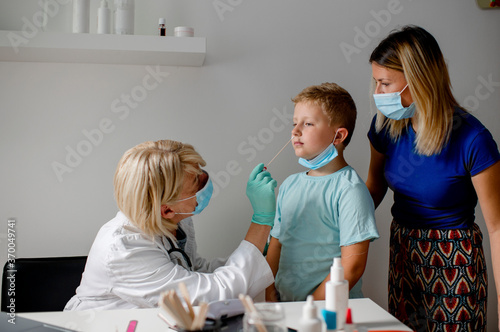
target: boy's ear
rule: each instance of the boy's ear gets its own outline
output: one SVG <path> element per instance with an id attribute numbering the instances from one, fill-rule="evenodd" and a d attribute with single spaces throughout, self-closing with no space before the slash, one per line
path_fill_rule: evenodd
<path id="1" fill-rule="evenodd" d="M 337 135 L 335 140 L 334 141 L 334 145 L 339 145 L 337 144 L 343 143 L 343 142 L 347 137 L 349 133 L 347 129 L 345 128 L 339 128 L 337 132 Z"/>

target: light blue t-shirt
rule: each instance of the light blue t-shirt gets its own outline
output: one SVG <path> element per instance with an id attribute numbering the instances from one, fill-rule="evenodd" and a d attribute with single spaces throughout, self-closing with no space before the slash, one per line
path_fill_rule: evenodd
<path id="1" fill-rule="evenodd" d="M 379 237 L 375 221 L 373 201 L 365 184 L 352 167 L 346 166 L 337 172 L 321 177 L 308 176 L 306 172 L 291 175 L 284 181 L 279 190 L 275 223 L 270 235 L 281 242 L 281 252 L 278 272 L 276 276 L 275 284 L 282 301 L 302 301 L 306 300 L 307 295 L 311 294 L 328 275 L 334 258 L 341 255 L 340 246 L 346 246 L 367 240 L 373 240 Z M 350 298 L 362 297 L 361 280 L 351 289 Z"/>

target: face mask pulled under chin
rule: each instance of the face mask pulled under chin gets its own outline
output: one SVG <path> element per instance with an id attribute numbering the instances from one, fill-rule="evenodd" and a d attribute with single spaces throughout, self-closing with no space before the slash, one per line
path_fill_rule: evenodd
<path id="1" fill-rule="evenodd" d="M 178 200 L 178 202 L 187 200 L 196 197 L 197 205 L 194 211 L 192 212 L 183 213 L 179 212 L 176 212 L 176 214 L 183 215 L 190 214 L 197 215 L 201 213 L 208 205 L 212 196 L 213 192 L 213 184 L 210 177 L 205 185 L 205 186 L 194 195 L 183 199 L 182 200 Z"/>
<path id="2" fill-rule="evenodd" d="M 333 142 L 335 141 L 338 131 L 337 129 L 333 141 L 329 144 L 327 148 L 321 152 L 318 156 L 308 160 L 303 158 L 299 158 L 298 162 L 303 166 L 310 169 L 315 170 L 320 168 L 326 165 L 333 160 L 338 156 L 338 152 Z"/>
<path id="3" fill-rule="evenodd" d="M 405 119 L 413 117 L 415 110 L 415 105 L 413 102 L 410 106 L 406 107 L 402 106 L 401 93 L 408 87 L 408 83 L 400 92 L 379 94 L 373 94 L 374 101 L 379 111 L 385 116 L 390 119 L 397 120 Z"/>

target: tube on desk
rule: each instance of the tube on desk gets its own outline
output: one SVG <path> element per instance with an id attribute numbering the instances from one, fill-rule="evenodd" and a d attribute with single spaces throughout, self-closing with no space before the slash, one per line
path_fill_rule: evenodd
<path id="1" fill-rule="evenodd" d="M 314 303 L 314 299 L 312 295 L 308 295 L 306 303 L 303 307 L 303 313 L 302 317 L 299 322 L 299 327 L 298 332 L 322 332 L 322 324 L 320 320 L 317 315 L 317 309 Z"/>
<path id="2" fill-rule="evenodd" d="M 340 257 L 335 257 L 331 268 L 330 279 L 326 284 L 325 295 L 325 310 L 332 312 L 336 312 L 337 329 L 343 329 L 345 324 L 347 307 L 348 306 L 349 290 L 349 286 L 348 281 L 344 279 L 344 270 L 342 266 Z"/>

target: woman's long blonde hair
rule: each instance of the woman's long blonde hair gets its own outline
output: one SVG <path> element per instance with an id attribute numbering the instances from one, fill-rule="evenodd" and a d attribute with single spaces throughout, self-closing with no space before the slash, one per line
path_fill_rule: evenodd
<path id="1" fill-rule="evenodd" d="M 118 164 L 114 178 L 114 192 L 118 207 L 134 225 L 150 236 L 163 235 L 171 237 L 173 231 L 177 229 L 177 225 L 161 216 L 161 205 L 167 205 L 177 200 L 183 188 L 184 177 L 186 173 L 197 174 L 201 173 L 200 167 L 206 166 L 205 162 L 191 145 L 169 140 L 161 140 L 155 142 L 149 141 L 138 145 L 125 152 Z"/>
<path id="2" fill-rule="evenodd" d="M 384 67 L 402 72 L 407 82 L 416 110 L 413 120 L 417 125 L 416 141 L 415 148 L 417 153 L 428 156 L 440 153 L 450 138 L 453 122 L 453 116 L 454 108 L 459 106 L 451 91 L 451 85 L 447 66 L 442 53 L 437 42 L 433 36 L 421 27 L 413 26 L 405 26 L 401 30 L 393 32 L 378 45 L 370 56 L 370 63 L 376 63 Z M 386 127 L 391 137 L 395 141 L 399 138 L 404 128 L 408 126 L 410 119 L 394 120 L 386 118 L 379 110 L 375 128 L 379 132 Z"/>

